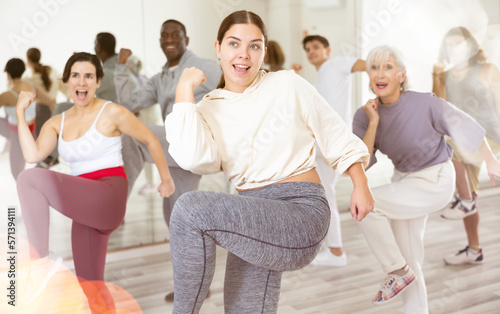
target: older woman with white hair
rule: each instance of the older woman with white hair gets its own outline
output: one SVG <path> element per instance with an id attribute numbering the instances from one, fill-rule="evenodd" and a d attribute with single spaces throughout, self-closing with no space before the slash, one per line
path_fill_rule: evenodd
<path id="1" fill-rule="evenodd" d="M 354 115 L 353 132 L 362 139 L 369 149 L 371 158 L 369 167 L 376 162 L 375 154 L 377 150 L 387 155 L 395 167 L 392 183 L 374 188 L 375 208 L 359 225 L 372 251 L 388 275 L 372 302 L 378 305 L 387 303 L 403 292 L 405 313 L 428 313 L 426 290 L 422 267 L 424 253 L 423 238 L 427 215 L 445 207 L 453 196 L 455 179 L 455 173 L 451 160 L 452 150 L 443 137 L 449 136 L 463 147 L 472 152 L 479 150 L 484 158 L 488 171 L 493 182 L 495 176 L 500 177 L 500 163 L 496 160 L 484 138 L 485 131 L 476 121 L 453 105 L 431 93 L 421 93 L 409 91 L 405 67 L 400 53 L 392 47 L 383 46 L 372 49 L 367 58 L 367 70 L 370 80 L 370 87 L 377 97 L 369 101 Z"/>

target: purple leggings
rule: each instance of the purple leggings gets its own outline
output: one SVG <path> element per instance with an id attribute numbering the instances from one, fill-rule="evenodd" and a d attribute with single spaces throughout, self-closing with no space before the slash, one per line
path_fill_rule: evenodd
<path id="1" fill-rule="evenodd" d="M 26 164 L 23 156 L 17 132 L 12 130 L 9 126 L 8 119 L 6 118 L 0 118 L 0 135 L 4 137 L 8 140 L 10 140 L 9 158 L 10 160 L 11 172 L 16 181 L 18 176 L 24 169 Z M 34 132 L 32 132 L 33 136 L 36 137 Z"/>
<path id="2" fill-rule="evenodd" d="M 40 168 L 33 168 L 23 171 L 17 178 L 17 188 L 23 217 L 26 226 L 29 242 L 37 252 L 40 258 L 49 255 L 49 224 L 50 220 L 49 205 L 72 220 L 72 247 L 74 263 L 77 276 L 87 280 L 104 280 L 104 270 L 108 241 L 110 233 L 120 226 L 125 214 L 128 185 L 127 179 L 119 176 L 110 176 L 95 180 L 72 176 Z"/>

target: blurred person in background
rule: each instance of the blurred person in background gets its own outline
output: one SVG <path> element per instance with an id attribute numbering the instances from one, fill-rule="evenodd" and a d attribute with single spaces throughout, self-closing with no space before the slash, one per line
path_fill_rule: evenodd
<path id="1" fill-rule="evenodd" d="M 449 30 L 444 37 L 440 49 L 438 63 L 434 65 L 433 76 L 433 92 L 438 96 L 450 102 L 476 120 L 486 130 L 486 138 L 494 154 L 500 153 L 500 72 L 494 64 L 488 63 L 485 53 L 469 30 L 463 27 L 456 27 Z M 479 238 L 479 212 L 477 203 L 479 188 L 479 180 L 480 168 L 484 161 L 483 156 L 478 152 L 470 153 L 451 139 L 447 139 L 448 143 L 453 147 L 453 162 L 456 174 L 456 193 L 451 203 L 441 212 L 441 217 L 454 220 L 462 219 L 464 224 L 468 243 L 466 247 L 444 257 L 445 263 L 450 265 L 473 264 L 482 264 L 484 257 Z M 453 66 L 445 71 L 445 65 Z"/>
<path id="2" fill-rule="evenodd" d="M 279 43 L 273 40 L 269 40 L 266 54 L 264 60 L 264 64 L 267 69 L 272 72 L 279 71 L 284 69 L 285 56 L 281 47 Z"/>
<path id="3" fill-rule="evenodd" d="M 12 58 L 6 64 L 4 70 L 6 72 L 9 88 L 8 90 L 0 94 L 0 107 L 3 107 L 6 113 L 6 117 L 0 119 L 0 135 L 9 140 L 9 156 L 11 172 L 16 181 L 18 176 L 25 167 L 26 163 L 22 153 L 18 135 L 18 122 L 15 111 L 16 106 L 20 93 L 24 91 L 34 93 L 38 95 L 39 103 L 45 103 L 41 106 L 48 106 L 52 108 L 55 106 L 55 100 L 42 90 L 30 83 L 25 81 L 21 78 L 26 68 L 23 60 L 16 58 Z M 36 139 L 36 111 L 37 105 L 34 101 L 26 110 L 26 122 L 32 137 Z"/>
<path id="4" fill-rule="evenodd" d="M 329 42 L 325 37 L 318 35 L 309 35 L 303 39 L 302 44 L 309 61 L 317 70 L 317 76 L 314 85 L 320 94 L 326 99 L 329 104 L 342 118 L 351 129 L 352 125 L 352 106 L 351 101 L 352 73 L 366 71 L 366 66 L 365 61 L 354 57 L 343 56 L 339 57 L 330 57 L 331 49 Z M 311 264 L 319 266 L 331 266 L 340 267 L 347 265 L 347 256 L 343 249 L 343 245 L 339 212 L 337 204 L 335 187 L 337 180 L 337 176 L 331 168 L 326 165 L 321 154 L 318 154 L 316 159 L 317 165 L 317 170 L 323 184 L 331 211 L 331 220 L 326 243 L 327 249 L 320 252 Z M 299 74 L 302 69 L 301 64 L 293 64 L 292 69 Z"/>
<path id="5" fill-rule="evenodd" d="M 54 68 L 40 63 L 41 57 L 41 51 L 37 48 L 33 47 L 33 48 L 28 49 L 26 55 L 27 65 L 31 70 L 31 76 L 24 76 L 23 79 L 29 82 L 38 88 L 44 91 L 52 98 L 57 99 L 57 95 L 59 91 L 65 95 L 68 100 L 69 96 L 67 86 L 63 83 L 60 75 Z M 36 117 L 36 134 L 38 136 L 43 125 L 52 115 L 54 112 L 54 108 L 38 103 Z M 58 163 L 58 157 L 56 150 L 44 160 L 36 165 L 39 167 L 48 168 Z"/>

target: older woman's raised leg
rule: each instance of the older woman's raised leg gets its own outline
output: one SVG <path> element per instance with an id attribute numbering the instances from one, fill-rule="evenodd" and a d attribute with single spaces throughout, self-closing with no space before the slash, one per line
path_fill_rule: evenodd
<path id="1" fill-rule="evenodd" d="M 395 272 L 400 275 L 404 275 L 402 268 L 410 262 L 404 252 L 419 247 L 423 247 L 423 243 L 419 243 L 419 233 L 424 231 L 415 227 L 412 239 L 412 248 L 401 247 L 406 241 L 397 239 L 398 235 L 393 230 L 390 223 L 394 220 L 417 220 L 424 218 L 430 213 L 440 210 L 448 203 L 453 194 L 455 177 L 452 163 L 449 161 L 435 165 L 413 173 L 401 173 L 396 171 L 392 183 L 372 189 L 375 200 L 375 208 L 359 225 L 373 253 L 382 265 L 384 271 L 390 274 Z M 405 289 L 409 283 L 404 277 L 399 287 L 395 286 L 380 290 L 373 303 L 382 304 L 391 300 Z M 418 274 L 422 269 L 413 269 L 413 267 L 422 267 L 419 263 L 412 263 L 411 269 Z M 387 295 L 380 297 L 380 293 L 387 289 Z M 389 277 L 388 283 L 394 283 Z"/>
<path id="2" fill-rule="evenodd" d="M 424 276 L 422 271 L 422 267 L 424 259 L 424 245 L 423 240 L 428 215 L 416 218 L 405 220 L 391 220 L 391 226 L 400 250 L 408 265 L 414 271 L 416 282 L 402 294 L 405 311 L 406 314 L 423 314 L 428 313 L 428 308 L 427 293 Z"/>

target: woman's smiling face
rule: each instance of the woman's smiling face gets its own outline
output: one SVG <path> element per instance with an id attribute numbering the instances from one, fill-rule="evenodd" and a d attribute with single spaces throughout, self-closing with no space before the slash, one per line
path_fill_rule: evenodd
<path id="1" fill-rule="evenodd" d="M 399 99 L 401 92 L 401 85 L 406 78 L 406 74 L 399 69 L 392 56 L 390 56 L 385 61 L 381 60 L 379 61 L 375 60 L 370 66 L 368 70 L 368 74 L 370 79 L 370 86 L 372 90 L 380 99 L 383 104 L 390 104 L 395 102 Z"/>
<path id="2" fill-rule="evenodd" d="M 242 93 L 247 87 L 251 85 L 260 69 L 263 62 L 266 50 L 264 40 L 264 36 L 259 28 L 253 24 L 233 24 L 224 35 L 222 42 L 215 42 L 216 52 L 220 60 L 221 65 L 225 81 L 225 89 L 233 92 Z"/>

